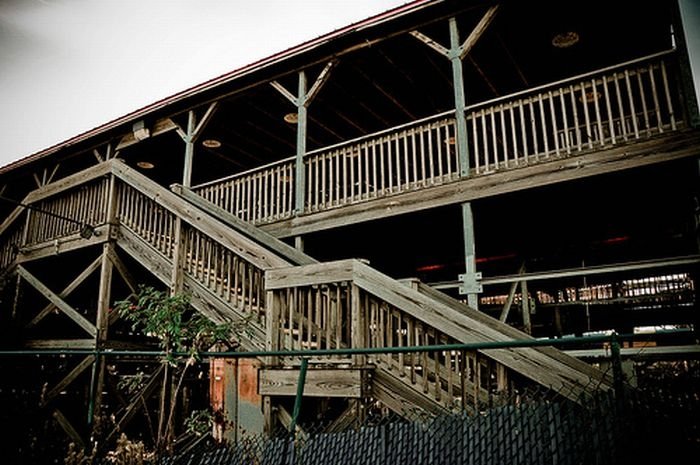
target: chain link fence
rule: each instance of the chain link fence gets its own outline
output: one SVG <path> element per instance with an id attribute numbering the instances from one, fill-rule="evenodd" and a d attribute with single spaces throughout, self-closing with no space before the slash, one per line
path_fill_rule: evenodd
<path id="1" fill-rule="evenodd" d="M 231 464 L 348 465 L 372 463 L 383 464 L 620 464 L 695 463 L 700 452 L 700 362 L 688 360 L 675 362 L 651 362 L 642 368 L 634 386 L 628 383 L 615 390 L 592 385 L 578 401 L 569 400 L 564 393 L 535 386 L 506 396 L 495 396 L 476 413 L 454 412 L 428 417 L 417 412 L 414 418 L 399 417 L 370 400 L 356 406 L 364 412 L 345 423 L 343 431 L 332 431 L 338 425 L 319 422 L 301 423 L 294 434 L 281 430 L 271 437 L 260 435 L 244 436 L 235 443 L 223 446 L 204 441 L 185 454 L 164 460 L 161 465 L 227 465 Z"/>

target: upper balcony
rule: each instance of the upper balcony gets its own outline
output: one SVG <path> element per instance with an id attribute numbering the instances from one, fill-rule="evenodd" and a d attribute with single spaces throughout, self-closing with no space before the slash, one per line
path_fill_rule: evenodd
<path id="1" fill-rule="evenodd" d="M 211 202 L 246 221 L 259 225 L 287 219 L 297 214 L 314 213 L 463 180 L 598 152 L 655 139 L 687 128 L 687 116 L 679 89 L 677 55 L 673 50 L 655 54 L 467 106 L 468 163 L 460 163 L 456 148 L 456 119 L 454 111 L 445 112 L 347 141 L 310 151 L 303 156 L 305 183 L 303 211 L 295 212 L 295 156 L 192 187 L 194 191 Z"/>

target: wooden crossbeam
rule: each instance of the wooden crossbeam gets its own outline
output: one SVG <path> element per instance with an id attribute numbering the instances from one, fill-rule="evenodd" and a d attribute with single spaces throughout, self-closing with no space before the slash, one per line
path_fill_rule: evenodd
<path id="1" fill-rule="evenodd" d="M 468 55 L 471 50 L 481 37 L 493 20 L 499 8 L 499 5 L 495 5 L 490 7 L 461 46 L 459 57 L 462 59 Z"/>
<path id="2" fill-rule="evenodd" d="M 316 96 L 330 76 L 330 73 L 333 67 L 337 64 L 337 60 L 332 60 L 327 63 L 307 93 L 305 100 L 303 103 L 307 107 Z"/>
<path id="3" fill-rule="evenodd" d="M 270 81 L 270 85 L 275 89 L 295 106 L 298 106 L 298 102 L 297 97 L 287 90 L 283 85 L 276 81 Z"/>
<path id="4" fill-rule="evenodd" d="M 99 256 L 89 265 L 69 284 L 58 294 L 59 298 L 64 299 L 69 295 L 89 276 L 100 266 L 101 257 Z M 39 312 L 25 327 L 30 328 L 37 324 L 52 311 L 57 307 L 52 303 L 50 303 Z"/>
<path id="5" fill-rule="evenodd" d="M 197 140 L 208 123 L 214 115 L 218 108 L 219 102 L 212 102 L 209 106 L 202 117 L 196 125 L 193 132 L 190 136 L 193 142 Z"/>
<path id="6" fill-rule="evenodd" d="M 152 374 L 145 386 L 138 392 L 134 395 L 128 405 L 125 409 L 123 415 L 116 421 L 114 427 L 105 440 L 105 442 L 109 442 L 113 438 L 115 434 L 123 430 L 123 429 L 133 417 L 138 410 L 139 406 L 143 405 L 143 401 L 149 398 L 158 384 L 165 365 L 161 364 Z"/>
<path id="7" fill-rule="evenodd" d="M 55 409 L 52 415 L 53 417 L 73 442 L 81 449 L 85 447 L 85 445 L 80 435 L 70 422 L 60 410 Z"/>
<path id="8" fill-rule="evenodd" d="M 460 59 L 464 59 L 470 52 L 494 19 L 500 5 L 495 5 L 490 7 L 463 43 L 455 49 L 448 48 L 442 45 L 428 36 L 416 30 L 410 31 L 409 34 L 429 47 L 441 55 L 450 58 L 457 55 Z"/>
<path id="9" fill-rule="evenodd" d="M 69 305 L 61 298 L 47 287 L 39 280 L 30 273 L 22 265 L 17 265 L 17 274 L 20 276 L 44 296 L 56 307 L 87 332 L 90 336 L 95 337 L 97 333 L 96 327 L 84 317 L 79 312 Z"/>
<path id="10" fill-rule="evenodd" d="M 51 389 L 47 391 L 42 400 L 42 406 L 47 404 L 77 378 L 83 372 L 94 363 L 96 357 L 93 355 L 88 355 L 80 362 L 61 380 Z"/>
<path id="11" fill-rule="evenodd" d="M 449 57 L 449 49 L 443 46 L 436 41 L 432 39 L 426 35 L 416 30 L 408 32 L 410 35 L 422 42 L 429 47 L 440 54 L 446 57 Z"/>

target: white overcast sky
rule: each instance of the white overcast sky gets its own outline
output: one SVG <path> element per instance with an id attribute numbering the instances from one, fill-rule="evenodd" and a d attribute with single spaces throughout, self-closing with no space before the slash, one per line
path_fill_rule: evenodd
<path id="1" fill-rule="evenodd" d="M 170 95 L 338 28 L 404 4 L 407 0 L 0 0 L 0 166 L 49 147 Z"/>

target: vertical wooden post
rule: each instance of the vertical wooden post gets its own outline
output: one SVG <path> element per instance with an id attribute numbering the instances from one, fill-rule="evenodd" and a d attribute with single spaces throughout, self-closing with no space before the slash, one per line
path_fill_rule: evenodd
<path id="1" fill-rule="evenodd" d="M 103 347 L 108 338 L 109 320 L 109 312 L 111 297 L 113 266 L 110 256 L 114 254 L 114 243 L 111 239 L 111 228 L 110 230 L 110 240 L 104 244 L 101 257 L 99 289 L 97 304 L 95 348 L 97 352 L 95 358 L 92 373 L 90 390 L 90 399 L 87 424 L 95 429 L 99 426 L 99 420 L 104 380 L 104 359 L 99 352 Z M 105 201 L 105 206 L 107 213 L 106 218 L 110 228 L 116 223 L 117 202 L 116 181 L 115 177 L 111 175 Z M 97 416 L 98 422 L 94 421 Z"/>
<path id="2" fill-rule="evenodd" d="M 185 146 L 185 152 L 183 172 L 183 186 L 187 187 L 191 187 L 192 169 L 194 152 L 195 132 L 195 114 L 193 109 L 188 112 L 188 120 L 186 134 L 184 138 Z"/>
<path id="3" fill-rule="evenodd" d="M 456 122 L 456 145 L 461 177 L 469 177 L 470 169 L 467 126 L 465 110 L 466 106 L 462 58 L 462 49 L 456 17 L 449 18 L 450 46 L 448 54 L 452 68 Z M 471 203 L 467 202 L 462 204 L 462 213 L 465 265 L 465 273 L 460 277 L 462 282 L 461 293 L 467 294 L 468 305 L 476 309 L 478 305 L 478 295 L 480 291 L 476 269 L 474 224 Z"/>
<path id="4" fill-rule="evenodd" d="M 363 313 L 365 309 L 361 301 L 361 294 L 360 289 L 354 282 L 351 286 L 351 343 L 352 348 L 362 348 L 366 347 L 365 328 L 366 330 L 365 318 Z M 366 360 L 366 356 L 362 355 L 353 355 L 353 365 L 360 367 L 364 367 Z"/>
<path id="5" fill-rule="evenodd" d="M 455 103 L 456 117 L 456 144 L 460 169 L 460 176 L 464 177 L 469 175 L 470 168 L 469 163 L 468 140 L 467 128 L 465 111 L 466 105 L 462 60 L 461 58 L 462 48 L 460 43 L 459 34 L 456 18 L 449 18 L 450 42 L 449 58 L 451 63 L 453 79 L 453 87 Z"/>
<path id="6" fill-rule="evenodd" d="M 529 294 L 528 290 L 527 281 L 523 280 L 520 284 L 521 284 L 521 294 L 522 302 L 521 300 L 522 308 L 522 315 L 524 330 L 527 334 L 531 334 L 532 330 L 531 326 L 530 313 L 530 309 Z"/>
<path id="7" fill-rule="evenodd" d="M 305 175 L 304 156 L 306 152 L 307 126 L 307 81 L 306 74 L 303 70 L 299 71 L 298 82 L 298 92 L 296 100 L 297 106 L 297 128 L 296 149 L 295 172 L 295 210 L 297 214 L 303 213 L 305 200 L 305 190 L 306 182 Z"/>

